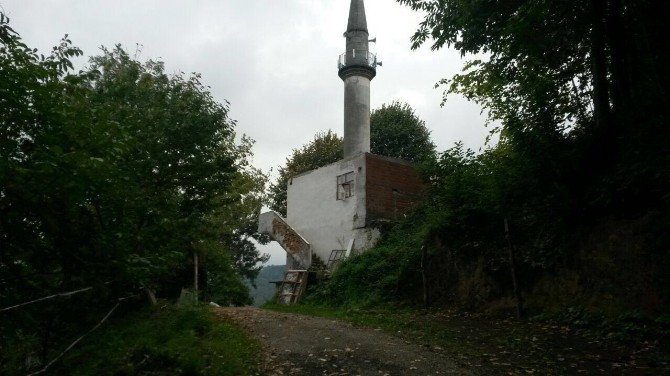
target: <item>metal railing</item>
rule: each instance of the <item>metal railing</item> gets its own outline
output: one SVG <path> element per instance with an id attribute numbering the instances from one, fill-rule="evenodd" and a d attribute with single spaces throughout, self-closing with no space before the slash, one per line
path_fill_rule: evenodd
<path id="1" fill-rule="evenodd" d="M 338 59 L 338 71 L 348 66 L 366 66 L 375 69 L 378 64 L 376 55 L 374 53 L 367 51 L 360 51 L 352 50 L 352 51 L 341 54 Z"/>

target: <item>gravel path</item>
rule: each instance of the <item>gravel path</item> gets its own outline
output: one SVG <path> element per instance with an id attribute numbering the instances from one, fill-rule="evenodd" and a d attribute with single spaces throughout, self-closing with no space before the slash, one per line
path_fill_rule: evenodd
<path id="1" fill-rule="evenodd" d="M 262 368 L 266 375 L 463 375 L 470 374 L 454 362 L 438 352 L 384 333 L 380 330 L 355 327 L 348 323 L 330 319 L 270 311 L 251 307 L 239 308 L 216 308 L 216 313 L 230 317 L 248 330 L 253 337 L 260 341 L 264 348 L 266 356 Z"/>

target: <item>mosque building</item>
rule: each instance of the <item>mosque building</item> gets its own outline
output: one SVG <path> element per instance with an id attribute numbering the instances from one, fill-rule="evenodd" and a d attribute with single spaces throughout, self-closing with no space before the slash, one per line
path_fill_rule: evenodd
<path id="1" fill-rule="evenodd" d="M 293 177 L 289 180 L 287 191 L 287 217 L 283 218 L 277 213 L 272 211 L 261 214 L 259 220 L 259 232 L 267 233 L 287 251 L 287 269 L 308 269 L 316 258 L 330 267 L 349 255 L 362 252 L 372 247 L 380 237 L 380 224 L 394 219 L 409 210 L 420 195 L 423 187 L 421 180 L 411 163 L 398 159 L 370 153 L 370 98 L 371 82 L 375 77 L 379 63 L 375 54 L 369 51 L 369 36 L 363 0 L 351 0 L 347 29 L 344 35 L 346 39 L 346 50 L 338 58 L 338 74 L 344 84 L 344 158 L 334 163 Z"/>

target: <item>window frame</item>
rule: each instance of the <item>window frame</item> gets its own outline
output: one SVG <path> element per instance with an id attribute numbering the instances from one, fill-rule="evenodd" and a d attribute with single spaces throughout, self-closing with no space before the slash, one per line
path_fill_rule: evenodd
<path id="1" fill-rule="evenodd" d="M 354 196 L 355 194 L 354 185 L 355 187 L 355 171 L 351 171 L 337 176 L 336 181 L 336 200 L 346 200 L 346 199 Z"/>

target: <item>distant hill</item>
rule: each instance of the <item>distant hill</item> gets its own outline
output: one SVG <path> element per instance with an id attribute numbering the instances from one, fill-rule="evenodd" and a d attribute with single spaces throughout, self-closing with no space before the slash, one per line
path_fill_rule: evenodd
<path id="1" fill-rule="evenodd" d="M 282 280 L 285 268 L 285 265 L 270 265 L 263 267 L 256 279 L 256 287 L 255 289 L 248 283 L 254 306 L 260 306 L 275 296 L 275 284 L 269 282 Z"/>

